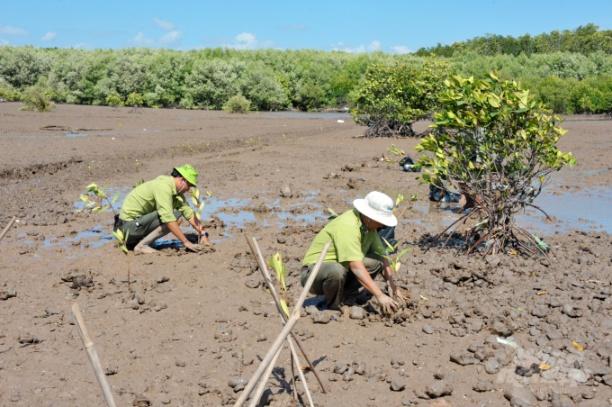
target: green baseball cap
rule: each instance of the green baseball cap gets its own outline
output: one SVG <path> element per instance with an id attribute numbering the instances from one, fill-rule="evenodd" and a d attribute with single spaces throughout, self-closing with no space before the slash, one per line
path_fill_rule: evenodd
<path id="1" fill-rule="evenodd" d="M 177 167 L 175 167 L 175 169 L 190 185 L 195 186 L 197 185 L 198 172 L 192 165 L 188 164 L 184 164 L 184 165 Z"/>

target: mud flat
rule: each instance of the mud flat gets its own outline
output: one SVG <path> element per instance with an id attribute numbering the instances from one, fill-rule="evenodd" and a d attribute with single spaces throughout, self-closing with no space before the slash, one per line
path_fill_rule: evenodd
<path id="1" fill-rule="evenodd" d="M 1 103 L 0 108 L 0 227 L 16 215 L 21 220 L 0 243 L 0 406 L 51 406 L 102 405 L 102 399 L 69 310 L 73 300 L 79 303 L 119 405 L 226 405 L 238 398 L 231 384 L 249 377 L 281 328 L 242 234 L 256 235 L 266 255 L 279 250 L 287 260 L 291 294 L 297 296 L 299 263 L 312 237 L 324 225 L 328 206 L 339 212 L 372 189 L 417 196 L 400 221 L 396 237 L 414 246 L 398 278 L 412 298 L 408 307 L 392 319 L 383 319 L 365 307 L 332 314 L 307 307 L 295 329 L 330 392 L 322 395 L 311 373 L 307 373 L 317 405 L 394 406 L 608 406 L 611 398 L 612 306 L 610 216 L 612 122 L 599 117 L 570 116 L 563 126 L 569 130 L 560 147 L 575 153 L 579 165 L 554 176 L 542 201 L 556 221 L 552 224 L 531 213 L 521 219 L 553 247 L 549 261 L 512 256 L 464 257 L 448 249 L 427 249 L 416 244 L 424 234 L 438 231 L 456 215 L 428 204 L 427 189 L 416 177 L 378 159 L 392 142 L 413 154 L 416 140 L 362 139 L 363 130 L 348 118 L 331 115 L 269 114 L 229 115 L 219 112 L 63 106 L 48 114 L 21 112 L 17 104 Z M 214 194 L 206 210 L 215 251 L 186 255 L 168 241 L 159 255 L 131 257 L 135 301 L 128 296 L 125 256 L 114 248 L 110 235 L 111 213 L 90 215 L 78 212 L 78 195 L 90 181 L 124 195 L 135 182 L 156 176 L 185 161 L 201 169 L 202 186 Z M 273 406 L 289 405 L 291 372 L 286 351 L 270 381 L 266 400 Z"/>

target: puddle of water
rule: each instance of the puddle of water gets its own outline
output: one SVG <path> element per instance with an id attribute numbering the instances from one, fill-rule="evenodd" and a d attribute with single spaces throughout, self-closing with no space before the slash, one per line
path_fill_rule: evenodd
<path id="1" fill-rule="evenodd" d="M 612 219 L 609 208 L 612 207 L 612 187 L 597 187 L 586 190 L 555 194 L 548 192 L 543 192 L 534 202 L 553 217 L 553 221 L 548 221 L 542 213 L 532 208 L 528 209 L 525 213 L 517 214 L 517 223 L 532 232 L 536 232 L 548 235 L 576 230 L 590 231 L 595 230 L 612 233 Z M 424 227 L 431 232 L 440 232 L 460 216 L 453 206 L 442 208 L 433 203 L 423 202 L 413 202 L 412 207 L 413 211 L 417 213 L 417 217 L 410 217 L 409 211 L 400 221 L 403 225 L 416 224 Z"/>
<path id="2" fill-rule="evenodd" d="M 546 192 L 538 197 L 536 204 L 540 206 L 554 218 L 554 222 L 548 222 L 540 212 L 530 208 L 523 214 L 516 215 L 518 223 L 533 232 L 538 232 L 546 235 L 573 230 L 599 230 L 612 233 L 612 219 L 609 208 L 612 207 L 612 187 L 595 187 L 587 190 L 557 194 Z M 283 206 L 281 199 L 277 198 L 269 203 L 263 202 L 274 211 L 260 214 L 247 209 L 252 200 L 239 198 L 221 199 L 214 197 L 206 199 L 203 214 L 204 220 L 216 216 L 224 222 L 227 228 L 222 238 L 212 242 L 216 243 L 231 237 L 231 229 L 240 229 L 251 223 L 260 222 L 264 227 L 271 226 L 283 227 L 290 222 L 310 224 L 327 219 L 328 215 L 318 201 L 319 191 L 308 191 L 299 201 Z M 433 233 L 440 232 L 460 216 L 455 210 L 457 205 L 444 207 L 428 202 L 410 202 L 411 209 L 407 210 L 400 221 L 401 225 L 418 225 Z M 89 243 L 89 247 L 98 248 L 113 241 L 110 231 L 100 225 L 81 232 L 69 238 L 48 237 L 44 242 L 45 247 L 69 246 L 78 241 Z M 119 198 L 113 206 L 118 211 L 123 200 L 131 188 L 121 187 L 112 187 L 106 189 L 110 197 L 119 192 Z M 159 241 L 161 248 L 165 244 L 173 247 L 180 243 L 175 240 Z M 74 205 L 74 209 L 83 209 L 83 202 L 77 201 Z"/>
<path id="3" fill-rule="evenodd" d="M 348 122 L 353 119 L 349 113 L 339 112 L 307 112 L 285 111 L 278 112 L 267 112 L 257 114 L 261 117 L 268 118 L 291 119 L 307 119 L 330 120 L 334 121 L 341 120 L 345 120 L 343 121 Z"/>
<path id="4" fill-rule="evenodd" d="M 257 221 L 255 214 L 251 211 L 240 211 L 236 213 L 228 213 L 220 212 L 215 215 L 223 221 L 226 226 L 238 228 L 244 228 L 247 223 L 253 223 Z"/>
<path id="5" fill-rule="evenodd" d="M 307 213 L 292 213 L 288 211 L 281 211 L 277 213 L 279 226 L 284 226 L 289 221 L 293 222 L 311 224 L 317 222 L 317 221 L 326 219 L 327 216 L 322 210 L 318 209 Z"/>
<path id="6" fill-rule="evenodd" d="M 440 206 L 439 204 L 427 201 L 425 202 L 416 201 L 409 204 L 411 208 L 404 213 L 403 218 L 398 221 L 403 225 L 418 225 L 425 228 L 428 233 L 439 233 L 447 227 L 460 216 L 458 213 L 454 212 L 456 205 Z M 417 216 L 413 216 L 413 215 L 416 211 Z"/>
<path id="7" fill-rule="evenodd" d="M 87 137 L 88 135 L 88 134 L 80 132 L 74 131 L 69 131 L 64 133 L 65 137 L 70 138 L 78 138 Z"/>
<path id="8" fill-rule="evenodd" d="M 558 194 L 542 193 L 534 202 L 555 219 L 553 223 L 548 222 L 542 214 L 534 209 L 528 209 L 525 214 L 518 215 L 518 220 L 520 224 L 549 235 L 558 232 L 565 232 L 571 230 L 598 230 L 612 233 L 612 220 L 610 209 L 612 205 L 612 187 L 598 187 L 589 189 Z"/>
<path id="9" fill-rule="evenodd" d="M 321 205 L 316 202 L 318 191 L 308 191 L 299 201 L 282 208 L 280 199 L 276 199 L 269 204 L 263 203 L 274 210 L 268 213 L 259 214 L 245 208 L 251 203 L 251 199 L 232 198 L 228 199 L 222 199 L 211 197 L 206 199 L 202 217 L 205 220 L 215 216 L 225 223 L 226 229 L 221 239 L 212 239 L 213 244 L 232 237 L 231 229 L 241 229 L 250 223 L 261 222 L 264 227 L 274 225 L 282 228 L 289 222 L 305 223 L 309 224 L 328 217 L 321 209 Z M 51 237 L 44 241 L 44 247 L 55 247 L 62 246 L 67 247 L 77 241 L 88 242 L 90 247 L 97 248 L 113 241 L 109 225 L 107 230 L 99 225 L 95 227 L 81 232 L 71 238 L 59 238 Z M 104 189 L 110 197 L 118 193 L 119 197 L 113 206 L 119 212 L 122 203 L 131 188 L 121 187 L 108 187 Z M 159 240 L 155 245 L 159 248 L 180 246 L 180 241 L 173 239 Z M 85 205 L 79 200 L 72 205 L 77 210 L 82 210 Z M 183 232 L 190 233 L 190 229 L 186 228 Z M 303 211 L 293 211 L 304 207 Z"/>
<path id="10" fill-rule="evenodd" d="M 86 243 L 92 248 L 99 248 L 110 242 L 112 242 L 114 239 L 110 232 L 105 230 L 105 228 L 99 224 L 92 228 L 79 232 L 74 236 L 63 238 L 52 237 L 46 238 L 43 242 L 43 247 L 47 248 L 60 247 L 67 247 L 75 244 L 79 242 L 79 246 Z"/>
<path id="11" fill-rule="evenodd" d="M 241 209 L 247 206 L 252 201 L 249 199 L 239 199 L 235 198 L 225 199 L 219 199 L 215 197 L 211 197 L 203 201 L 206 203 L 202 213 L 202 219 L 205 220 L 210 218 L 215 215 L 229 227 L 243 228 L 248 223 L 256 221 L 256 218 L 253 212 L 242 210 Z M 240 211 L 231 212 L 237 209 Z"/>

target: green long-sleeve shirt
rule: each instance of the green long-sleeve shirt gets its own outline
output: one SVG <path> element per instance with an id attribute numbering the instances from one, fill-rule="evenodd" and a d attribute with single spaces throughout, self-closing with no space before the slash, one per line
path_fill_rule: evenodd
<path id="1" fill-rule="evenodd" d="M 146 214 L 157 211 L 162 223 L 168 223 L 176 220 L 173 210 L 178 209 L 188 221 L 195 215 L 193 211 L 182 196 L 177 193 L 174 177 L 162 175 L 150 181 L 145 182 L 137 186 L 128 194 L 123 203 L 120 213 L 120 218 L 125 221 L 129 221 L 134 220 Z"/>

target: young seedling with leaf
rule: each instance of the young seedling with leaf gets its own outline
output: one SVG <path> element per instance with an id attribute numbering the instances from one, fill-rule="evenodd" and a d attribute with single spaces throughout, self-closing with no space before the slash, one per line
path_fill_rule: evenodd
<path id="1" fill-rule="evenodd" d="M 398 208 L 399 206 L 405 199 L 404 195 L 402 193 L 398 193 L 395 200 L 395 208 Z"/>
<path id="2" fill-rule="evenodd" d="M 91 183 L 86 188 L 86 192 L 79 197 L 84 204 L 84 210 L 89 210 L 93 213 L 101 212 L 110 209 L 115 216 L 117 214 L 113 206 L 119 197 L 119 193 L 115 193 L 112 198 L 109 199 L 105 191 L 95 183 Z"/>
<path id="3" fill-rule="evenodd" d="M 287 291 L 286 280 L 287 272 L 280 253 L 276 252 L 269 260 L 269 263 L 275 272 L 280 288 L 279 292 L 280 296 L 279 301 L 281 309 L 287 319 L 290 317 L 290 311 L 287 302 Z M 291 359 L 292 376 L 293 380 L 294 398 L 297 398 L 295 382 L 295 375 L 294 366 L 297 361 L 292 352 Z"/>
<path id="4" fill-rule="evenodd" d="M 121 229 L 116 229 L 112 233 L 116 240 L 116 247 L 120 249 L 127 257 L 128 261 L 127 262 L 127 276 L 128 290 L 131 294 L 132 291 L 131 286 L 131 263 L 129 253 L 127 246 L 128 236 L 129 238 L 129 232 L 124 234 Z"/>
<path id="5" fill-rule="evenodd" d="M 118 215 L 113 206 L 119 197 L 119 193 L 116 193 L 110 200 L 104 190 L 95 183 L 91 183 L 86 188 L 86 192 L 80 195 L 80 199 L 85 205 L 84 209 L 89 210 L 93 213 L 97 213 L 111 209 L 114 215 Z M 129 233 L 124 234 L 120 228 L 111 232 L 116 241 L 116 247 L 120 249 L 128 258 L 127 265 L 127 275 L 128 291 L 132 293 L 131 284 L 131 264 L 127 245 Z"/>
<path id="6" fill-rule="evenodd" d="M 386 239 L 382 238 L 382 239 L 386 246 L 386 253 L 383 257 L 388 261 L 391 268 L 393 272 L 397 274 L 401 267 L 401 260 L 411 249 L 411 247 L 407 247 L 403 249 L 398 252 L 399 242 L 394 245 L 390 244 Z"/>
<path id="7" fill-rule="evenodd" d="M 385 161 L 389 162 L 393 162 L 398 161 L 404 157 L 406 156 L 406 152 L 398 147 L 392 144 L 388 149 L 389 155 L 390 153 L 392 157 L 393 155 L 393 158 L 389 157 L 385 157 Z"/>
<path id="8" fill-rule="evenodd" d="M 276 252 L 269 260 L 269 264 L 275 272 L 279 283 L 280 289 L 280 305 L 286 317 L 289 317 L 289 313 L 290 314 L 286 298 L 287 298 L 287 291 L 286 280 L 287 272 L 280 253 Z"/>
<path id="9" fill-rule="evenodd" d="M 202 213 L 205 206 L 204 202 L 201 198 L 201 194 L 198 188 L 193 187 L 191 190 L 191 202 L 195 209 L 194 213 L 199 223 L 203 222 L 202 221 Z M 213 195 L 208 191 L 206 191 L 206 199 Z M 201 242 L 201 234 L 198 235 L 198 244 L 202 243 Z"/>

